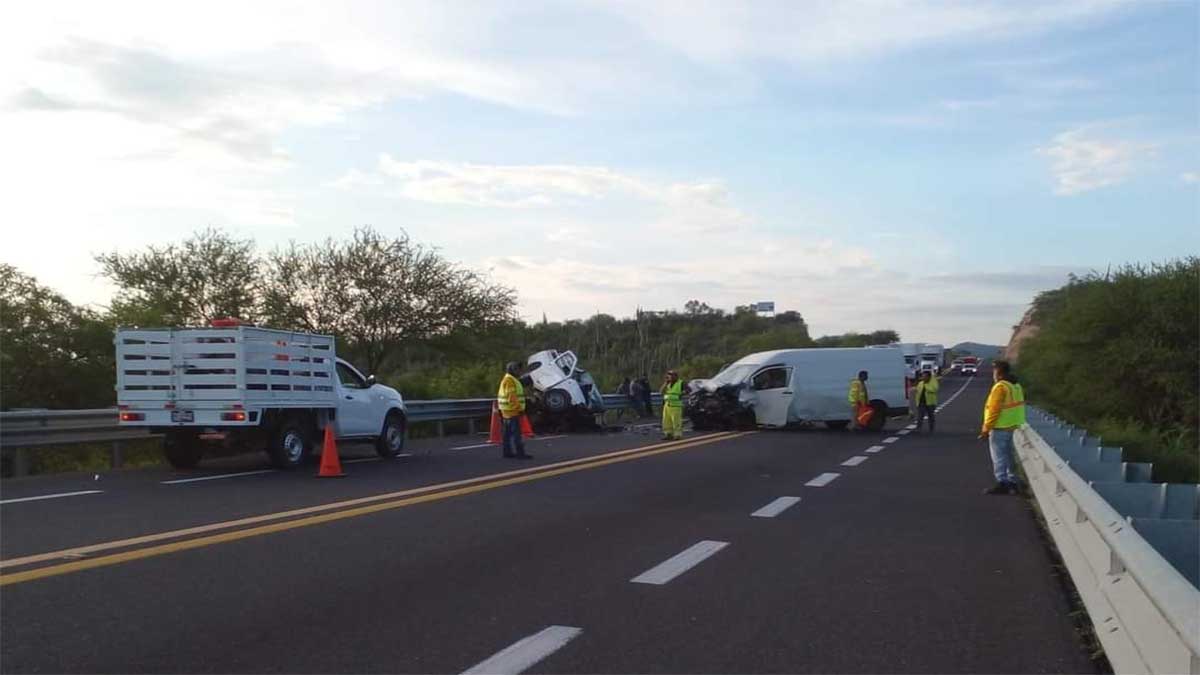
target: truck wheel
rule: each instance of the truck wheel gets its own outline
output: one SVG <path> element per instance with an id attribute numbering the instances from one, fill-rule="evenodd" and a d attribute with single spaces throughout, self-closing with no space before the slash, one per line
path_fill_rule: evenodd
<path id="1" fill-rule="evenodd" d="M 882 431 L 887 421 L 888 407 L 885 401 L 879 400 L 871 400 L 870 404 L 873 410 L 873 414 L 870 421 L 865 427 L 871 431 Z"/>
<path id="2" fill-rule="evenodd" d="M 570 397 L 568 393 L 561 389 L 552 389 L 544 393 L 543 400 L 545 406 L 550 412 L 558 414 L 567 410 L 570 405 Z"/>
<path id="3" fill-rule="evenodd" d="M 395 458 L 403 451 L 405 443 L 405 420 L 401 414 L 392 411 L 385 419 L 381 433 L 376 442 L 376 450 L 378 455 L 386 459 Z"/>
<path id="4" fill-rule="evenodd" d="M 825 426 L 829 429 L 834 430 L 842 430 L 846 429 L 849 424 L 849 420 L 842 420 L 838 421 L 828 421 L 824 422 Z"/>
<path id="5" fill-rule="evenodd" d="M 204 446 L 194 433 L 180 432 L 168 432 L 163 440 L 163 451 L 165 457 L 172 467 L 179 469 L 190 469 L 197 466 L 204 453 Z"/>
<path id="6" fill-rule="evenodd" d="M 313 440 L 314 435 L 308 427 L 297 419 L 284 419 L 272 434 L 268 451 L 272 464 L 278 469 L 290 469 L 298 466 L 305 462 L 313 450 L 314 444 Z"/>

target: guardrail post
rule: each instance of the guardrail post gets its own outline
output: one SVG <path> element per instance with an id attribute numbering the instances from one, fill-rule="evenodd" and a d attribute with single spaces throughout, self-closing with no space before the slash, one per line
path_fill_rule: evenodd
<path id="1" fill-rule="evenodd" d="M 436 433 L 439 438 L 444 437 L 445 434 L 444 421 L 439 419 L 436 423 Z"/>
<path id="2" fill-rule="evenodd" d="M 28 469 L 26 449 L 18 447 L 13 450 L 13 477 L 21 477 L 27 475 Z"/>
<path id="3" fill-rule="evenodd" d="M 476 432 L 476 422 L 475 418 L 467 418 L 467 433 L 470 435 L 474 435 Z"/>
<path id="4" fill-rule="evenodd" d="M 123 465 L 122 441 L 117 441 L 113 441 L 111 446 L 110 465 L 110 469 L 120 469 Z"/>

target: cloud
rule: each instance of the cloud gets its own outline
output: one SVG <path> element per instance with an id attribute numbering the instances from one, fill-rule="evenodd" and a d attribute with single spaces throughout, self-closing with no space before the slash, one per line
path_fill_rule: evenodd
<path id="1" fill-rule="evenodd" d="M 1200 172 L 1185 172 L 1180 175 L 1180 180 L 1186 184 L 1193 184 L 1200 183 Z"/>
<path id="2" fill-rule="evenodd" d="M 1037 149 L 1038 154 L 1051 159 L 1051 170 L 1056 181 L 1055 194 L 1068 196 L 1122 183 L 1147 160 L 1156 154 L 1159 145 L 1146 142 L 1109 138 L 1104 135 L 1105 125 L 1087 125 L 1055 135 L 1050 144 Z"/>

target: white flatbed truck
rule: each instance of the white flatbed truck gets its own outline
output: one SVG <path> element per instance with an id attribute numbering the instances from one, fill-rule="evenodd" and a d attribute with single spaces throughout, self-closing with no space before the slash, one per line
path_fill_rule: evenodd
<path id="1" fill-rule="evenodd" d="M 194 468 L 210 445 L 265 448 L 273 464 L 281 469 L 298 466 L 319 447 L 325 428 L 331 424 L 337 440 L 373 440 L 379 455 L 391 458 L 403 452 L 407 412 L 399 391 L 379 384 L 336 356 L 333 336 L 223 323 L 209 327 L 117 330 L 116 339 L 118 425 L 146 427 L 164 436 L 163 447 L 167 460 L 177 468 Z"/>

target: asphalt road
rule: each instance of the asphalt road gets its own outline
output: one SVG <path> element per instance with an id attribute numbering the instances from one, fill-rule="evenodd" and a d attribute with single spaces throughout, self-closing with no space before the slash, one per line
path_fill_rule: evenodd
<path id="1" fill-rule="evenodd" d="M 348 463 L 346 478 L 317 480 L 310 471 L 256 473 L 181 484 L 164 481 L 265 470 L 259 463 L 213 466 L 189 475 L 155 470 L 27 479 L 4 483 L 0 515 L 0 672 L 467 672 L 607 673 L 612 672 L 1091 672 L 1026 500 L 979 494 L 991 482 L 986 447 L 974 437 L 987 384 L 977 379 L 942 411 L 937 434 L 874 434 L 810 430 L 694 435 L 672 444 L 638 432 L 584 435 L 533 441 L 534 462 L 502 461 L 494 448 L 450 449 L 474 443 L 449 439 L 398 460 Z M 93 490 L 91 494 L 23 501 L 10 500 Z M 947 400 L 964 380 L 950 378 L 942 386 Z"/>

